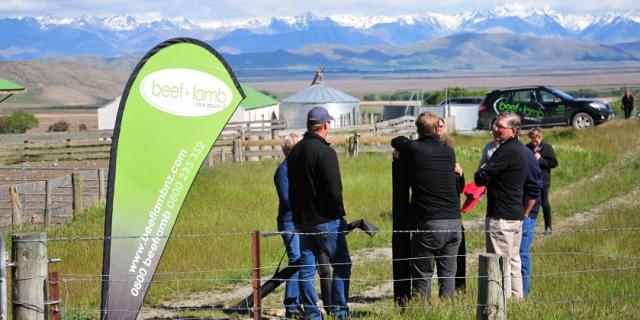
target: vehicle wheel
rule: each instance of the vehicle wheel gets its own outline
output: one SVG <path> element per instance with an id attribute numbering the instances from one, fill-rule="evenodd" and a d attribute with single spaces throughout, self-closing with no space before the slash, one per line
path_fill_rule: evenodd
<path id="1" fill-rule="evenodd" d="M 590 115 L 586 113 L 581 112 L 574 115 L 571 122 L 572 126 L 576 129 L 586 129 L 594 126 L 595 124 L 593 119 Z"/>

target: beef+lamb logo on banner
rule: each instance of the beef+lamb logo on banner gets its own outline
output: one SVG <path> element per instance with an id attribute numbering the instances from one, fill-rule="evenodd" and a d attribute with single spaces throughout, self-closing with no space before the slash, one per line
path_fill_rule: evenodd
<path id="1" fill-rule="evenodd" d="M 150 74 L 143 79 L 140 87 L 141 95 L 149 104 L 158 109 L 175 115 L 184 116 L 202 116 L 212 114 L 220 111 L 227 107 L 231 102 L 233 97 L 231 90 L 224 82 L 213 75 L 196 70 L 188 69 L 167 69 L 165 70 L 157 71 Z"/>

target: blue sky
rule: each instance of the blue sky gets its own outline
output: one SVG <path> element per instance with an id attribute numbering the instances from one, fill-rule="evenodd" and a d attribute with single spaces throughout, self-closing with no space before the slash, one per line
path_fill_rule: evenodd
<path id="1" fill-rule="evenodd" d="M 102 16 L 109 16 L 123 14 L 130 15 L 140 18 L 167 18 L 182 16 L 198 21 L 221 20 L 244 20 L 297 15 L 305 11 L 309 11 L 319 16 L 339 14 L 350 14 L 360 16 L 414 14 L 428 11 L 447 14 L 457 13 L 468 10 L 487 9 L 506 3 L 517 3 L 531 5 L 534 1 L 509 1 L 487 0 L 476 1 L 460 0 L 437 1 L 427 0 L 322 0 L 318 1 L 274 0 L 265 1 L 235 0 L 222 1 L 190 0 L 89 0 L 85 1 L 71 0 L 1 0 L 0 5 L 0 17 L 23 16 L 40 16 L 51 14 L 57 17 L 78 17 L 84 14 Z M 621 12 L 640 9 L 640 0 L 607 0 L 603 1 L 585 0 L 539 0 L 534 2 L 536 7 L 546 6 L 562 13 L 580 13 L 601 14 L 612 11 Z"/>

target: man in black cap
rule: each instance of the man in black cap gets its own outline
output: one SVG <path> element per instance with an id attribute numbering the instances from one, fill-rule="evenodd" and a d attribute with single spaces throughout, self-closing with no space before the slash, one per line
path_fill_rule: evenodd
<path id="1" fill-rule="evenodd" d="M 337 155 L 326 140 L 330 127 L 330 121 L 334 120 L 327 110 L 319 106 L 315 106 L 307 114 L 307 131 L 301 141 L 293 147 L 288 156 L 289 172 L 289 197 L 295 225 L 301 231 L 300 240 L 301 266 L 299 275 L 301 296 L 305 311 L 305 319 L 323 319 L 317 304 L 318 297 L 315 288 L 316 262 L 321 252 L 327 253 L 333 270 L 331 301 L 323 301 L 334 318 L 343 319 L 348 318 L 348 308 L 347 303 L 351 270 L 351 261 L 345 236 L 346 232 L 345 210 L 343 204 L 341 179 Z"/>

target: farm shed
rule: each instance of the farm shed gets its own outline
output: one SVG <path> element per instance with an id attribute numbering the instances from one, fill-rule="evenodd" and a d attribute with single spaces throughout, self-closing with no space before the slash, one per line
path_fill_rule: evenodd
<path id="1" fill-rule="evenodd" d="M 268 120 L 276 119 L 278 115 L 280 104 L 277 100 L 254 89 L 241 83 L 242 88 L 246 95 L 246 97 L 232 116 L 229 122 L 244 122 Z"/>
<path id="2" fill-rule="evenodd" d="M 402 117 L 408 115 L 416 117 L 423 112 L 429 111 L 446 118 L 454 118 L 455 130 L 459 132 L 470 132 L 476 129 L 479 109 L 479 105 L 465 104 L 457 104 L 453 103 L 448 105 L 427 105 L 423 106 L 403 105 L 385 105 L 383 109 L 383 118 L 385 121 Z"/>
<path id="3" fill-rule="evenodd" d="M 332 126 L 343 126 L 349 123 L 339 123 L 345 121 L 345 116 L 349 114 L 351 119 L 358 119 L 360 112 L 360 101 L 356 98 L 338 90 L 330 87 L 321 82 L 312 85 L 304 90 L 282 100 L 280 108 L 280 120 L 286 120 L 288 128 L 296 129 L 301 128 L 306 128 L 306 116 L 308 111 L 315 105 L 320 105 L 327 109 L 330 114 L 336 121 L 332 122 Z"/>
<path id="4" fill-rule="evenodd" d="M 246 96 L 231 118 L 229 122 L 242 122 L 268 120 L 276 118 L 279 112 L 279 102 L 273 98 L 262 93 L 246 85 L 241 84 Z M 121 97 L 119 97 L 108 104 L 98 109 L 98 130 L 113 130 Z"/>
<path id="5" fill-rule="evenodd" d="M 98 130 L 113 130 L 115 124 L 117 113 L 121 98 L 121 95 L 106 105 L 101 107 L 97 110 L 98 116 Z"/>

